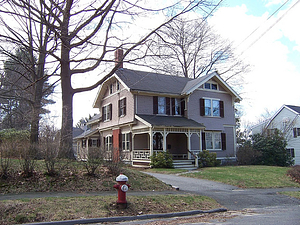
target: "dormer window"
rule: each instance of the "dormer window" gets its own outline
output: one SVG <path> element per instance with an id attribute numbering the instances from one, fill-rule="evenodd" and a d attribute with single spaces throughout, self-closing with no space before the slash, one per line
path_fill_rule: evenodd
<path id="1" fill-rule="evenodd" d="M 208 82 L 204 84 L 204 87 L 205 89 L 218 90 L 218 85 L 215 83 L 210 83 Z"/>

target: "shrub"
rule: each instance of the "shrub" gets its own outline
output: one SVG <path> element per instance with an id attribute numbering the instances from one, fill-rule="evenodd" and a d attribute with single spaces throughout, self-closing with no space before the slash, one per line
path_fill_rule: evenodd
<path id="1" fill-rule="evenodd" d="M 252 142 L 253 149 L 260 152 L 261 154 L 258 159 L 258 164 L 272 166 L 290 166 L 294 164 L 293 160 L 286 150 L 287 142 L 280 131 L 276 129 L 275 128 L 275 132 L 271 134 L 267 135 L 268 134 L 256 134 L 252 136 Z"/>
<path id="2" fill-rule="evenodd" d="M 84 165 L 87 171 L 87 173 L 89 176 L 93 176 L 97 175 L 95 173 L 98 167 L 102 165 L 104 161 L 104 153 L 103 155 L 104 149 L 94 148 L 90 147 L 88 151 L 88 155 L 87 159 L 84 163 Z M 116 172 L 112 171 L 110 171 L 114 173 Z M 109 169 L 111 169 L 110 167 Z M 118 170 L 117 172 L 119 172 Z"/>
<path id="3" fill-rule="evenodd" d="M 198 154 L 198 157 L 199 167 L 210 167 L 219 166 L 221 161 L 217 160 L 217 154 L 215 153 L 211 153 L 207 150 L 204 150 Z"/>
<path id="4" fill-rule="evenodd" d="M 300 184 L 300 166 L 298 165 L 294 166 L 292 168 L 287 171 L 287 175 L 291 177 L 294 181 Z"/>
<path id="5" fill-rule="evenodd" d="M 151 157 L 151 161 L 150 166 L 154 168 L 174 168 L 173 163 L 172 155 L 168 152 L 161 152 L 157 153 L 155 151 Z"/>
<path id="6" fill-rule="evenodd" d="M 258 160 L 261 155 L 261 152 L 257 151 L 258 150 L 253 149 L 252 143 L 249 141 L 245 141 L 242 146 L 240 146 L 237 152 L 237 158 L 238 164 L 243 165 L 254 165 L 258 163 Z"/>

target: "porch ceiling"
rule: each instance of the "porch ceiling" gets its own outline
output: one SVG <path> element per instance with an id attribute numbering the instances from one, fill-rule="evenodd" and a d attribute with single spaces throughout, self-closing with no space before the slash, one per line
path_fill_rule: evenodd
<path id="1" fill-rule="evenodd" d="M 199 123 L 191 119 L 188 119 L 184 117 L 178 116 L 170 116 L 150 115 L 144 115 L 138 114 L 137 116 L 136 114 L 136 119 L 142 122 L 142 123 L 146 123 L 145 122 L 149 124 L 153 127 L 169 127 L 188 128 L 198 128 L 203 129 L 206 127 L 201 123 Z"/>

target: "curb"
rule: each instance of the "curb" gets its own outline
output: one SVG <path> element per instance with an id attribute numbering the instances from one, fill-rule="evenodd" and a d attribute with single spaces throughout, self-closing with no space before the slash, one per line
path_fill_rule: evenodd
<path id="1" fill-rule="evenodd" d="M 214 213 L 221 212 L 225 212 L 228 210 L 224 208 L 217 208 L 219 209 L 208 210 L 202 211 L 204 210 L 197 210 L 181 212 L 170 213 L 160 214 L 153 214 L 145 215 L 131 216 L 113 217 L 101 218 L 81 219 L 77 220 L 73 220 L 57 221 L 51 222 L 31 223 L 25 223 L 28 225 L 32 224 L 33 225 L 65 225 L 86 224 L 96 223 L 111 222 L 131 221 L 136 220 L 143 220 L 161 218 L 167 218 L 185 216 L 189 216 L 199 214 Z"/>

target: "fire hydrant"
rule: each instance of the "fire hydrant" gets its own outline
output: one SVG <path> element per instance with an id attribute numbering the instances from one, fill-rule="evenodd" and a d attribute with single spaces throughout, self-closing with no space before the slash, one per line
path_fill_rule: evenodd
<path id="1" fill-rule="evenodd" d="M 116 179 L 116 180 L 118 184 L 115 184 L 113 187 L 118 190 L 118 198 L 117 203 L 118 205 L 122 205 L 123 207 L 127 207 L 126 194 L 126 193 L 131 185 L 125 183 L 128 181 L 128 177 L 122 174 L 120 174 Z"/>

